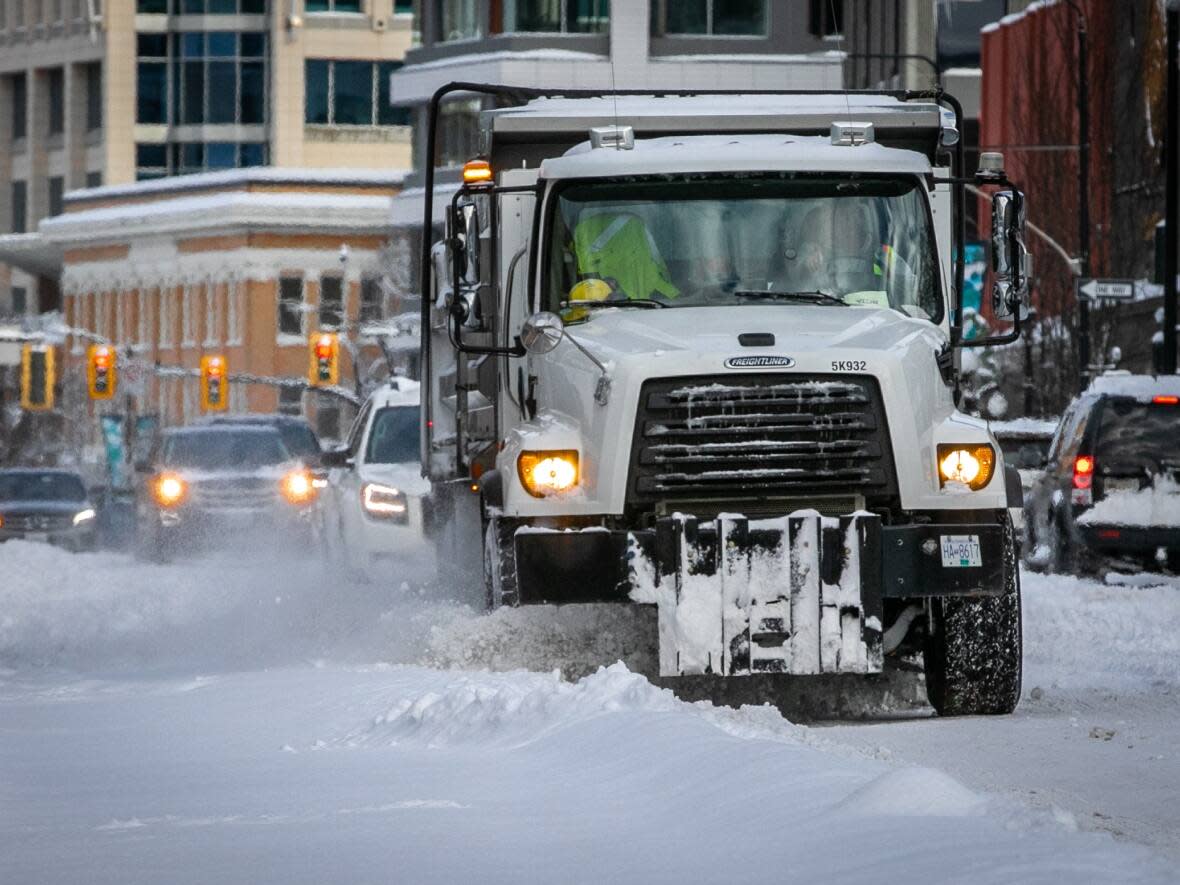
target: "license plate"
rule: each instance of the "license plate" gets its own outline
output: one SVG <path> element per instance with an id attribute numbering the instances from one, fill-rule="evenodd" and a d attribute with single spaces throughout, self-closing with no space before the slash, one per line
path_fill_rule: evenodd
<path id="1" fill-rule="evenodd" d="M 1104 487 L 1107 492 L 1120 491 L 1138 491 L 1140 486 L 1139 480 L 1135 478 L 1115 479 L 1109 478 L 1105 480 Z"/>
<path id="2" fill-rule="evenodd" d="M 980 567 L 982 563 L 980 543 L 978 535 L 941 535 L 941 544 L 942 566 L 947 567 Z"/>

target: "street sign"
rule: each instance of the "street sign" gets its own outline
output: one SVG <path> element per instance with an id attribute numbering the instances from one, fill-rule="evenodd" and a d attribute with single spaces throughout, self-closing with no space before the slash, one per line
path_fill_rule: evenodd
<path id="1" fill-rule="evenodd" d="M 1084 296 L 1089 299 L 1132 300 L 1135 294 L 1135 284 L 1133 280 L 1099 279 L 1079 279 L 1077 286 L 1079 297 Z"/>

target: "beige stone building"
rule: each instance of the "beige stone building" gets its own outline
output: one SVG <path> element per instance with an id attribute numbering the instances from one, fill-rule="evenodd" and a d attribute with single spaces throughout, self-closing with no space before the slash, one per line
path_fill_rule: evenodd
<path id="1" fill-rule="evenodd" d="M 62 408 L 76 417 L 108 409 L 158 415 L 164 426 L 186 422 L 200 416 L 198 379 L 170 370 L 198 368 L 202 355 L 224 354 L 231 374 L 230 411 L 278 411 L 309 416 L 323 436 L 338 437 L 353 412 L 343 399 L 300 387 L 234 381 L 236 372 L 295 382 L 308 372 L 308 335 L 320 329 L 338 329 L 342 338 L 339 387 L 354 389 L 357 382 L 385 376 L 388 367 L 372 331 L 393 329 L 388 317 L 398 294 L 389 287 L 387 245 L 391 199 L 400 187 L 400 173 L 259 168 L 194 175 L 79 192 L 66 197 L 63 213 L 42 223 L 42 237 L 62 254 L 61 291 L 65 323 L 72 332 L 64 342 L 60 371 Z M 85 380 L 85 347 L 95 341 L 115 343 L 120 355 L 119 395 L 116 401 L 88 403 Z"/>
<path id="2" fill-rule="evenodd" d="M 413 41 L 413 14 L 408 0 L 0 0 L 0 316 L 54 310 L 62 305 L 55 281 L 62 257 L 37 231 L 40 220 L 61 212 L 66 192 L 180 174 L 257 166 L 401 169 L 410 165 L 410 133 L 406 111 L 394 109 L 389 102 L 389 76 Z"/>

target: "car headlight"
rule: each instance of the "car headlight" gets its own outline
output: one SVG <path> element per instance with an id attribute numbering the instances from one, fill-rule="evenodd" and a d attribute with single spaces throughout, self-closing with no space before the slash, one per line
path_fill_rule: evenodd
<path id="1" fill-rule="evenodd" d="M 183 479 L 173 474 L 162 474 L 155 479 L 153 486 L 153 493 L 157 503 L 164 507 L 171 507 L 180 503 L 187 493 L 187 485 Z"/>
<path id="2" fill-rule="evenodd" d="M 84 523 L 95 519 L 96 513 L 92 508 L 86 508 L 76 514 L 73 518 L 73 525 L 78 526 Z"/>
<path id="3" fill-rule="evenodd" d="M 311 475 L 307 471 L 295 470 L 285 475 L 281 481 L 280 488 L 284 497 L 290 504 L 297 505 L 306 504 L 315 498 L 316 492 Z"/>
<path id="4" fill-rule="evenodd" d="M 362 488 L 362 505 L 366 514 L 375 518 L 401 522 L 405 522 L 407 518 L 408 504 L 405 494 L 395 487 L 377 483 L 365 483 Z"/>
<path id="5" fill-rule="evenodd" d="M 578 485 L 580 479 L 579 472 L 579 456 L 577 451 L 569 450 L 557 451 L 525 451 L 518 456 L 518 471 L 521 482 L 527 492 L 537 498 L 568 491 Z"/>
<path id="6" fill-rule="evenodd" d="M 960 444 L 945 444 L 936 446 L 940 479 L 940 487 L 949 482 L 961 483 L 976 491 L 986 486 L 992 477 L 995 465 L 995 455 L 993 447 L 989 444 L 964 445 Z"/>

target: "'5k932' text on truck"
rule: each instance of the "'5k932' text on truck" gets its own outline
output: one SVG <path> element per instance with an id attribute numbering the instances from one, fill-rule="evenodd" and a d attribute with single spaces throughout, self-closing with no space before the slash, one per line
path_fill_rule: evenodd
<path id="1" fill-rule="evenodd" d="M 907 650 L 922 649 L 930 702 L 942 714 L 1010 712 L 1020 696 L 1020 589 L 1012 515 L 1020 506 L 1020 477 L 1006 466 L 986 424 L 957 410 L 957 348 L 1007 342 L 1018 336 L 1027 278 L 1022 194 L 1006 179 L 1001 156 L 984 154 L 978 174 L 964 177 L 958 103 L 943 93 L 592 94 L 451 83 L 434 96 L 426 156 L 434 156 L 439 107 L 448 94 L 493 96 L 497 107 L 481 117 L 481 154 L 463 168 L 463 183 L 447 195 L 444 239 L 423 245 L 422 458 L 441 555 L 479 551 L 491 606 L 608 602 L 657 606 L 659 667 L 662 676 L 771 674 L 878 673 Z M 960 337 L 965 184 L 992 186 L 992 310 L 1014 320 L 1011 332 L 981 342 Z M 425 229 L 434 217 L 434 169 L 426 170 Z"/>

